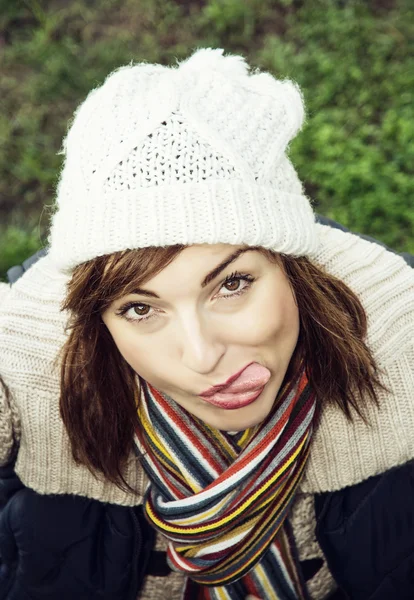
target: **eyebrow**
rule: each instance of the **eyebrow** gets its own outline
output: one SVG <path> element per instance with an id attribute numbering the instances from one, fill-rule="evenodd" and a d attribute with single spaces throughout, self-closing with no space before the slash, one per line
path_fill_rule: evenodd
<path id="1" fill-rule="evenodd" d="M 237 250 L 231 254 L 220 263 L 211 271 L 207 274 L 201 284 L 201 287 L 204 288 L 222 272 L 227 266 L 233 262 L 242 254 L 248 251 L 256 250 L 256 247 L 249 247 L 247 248 L 241 248 Z M 141 295 L 158 299 L 161 299 L 156 293 L 146 289 L 137 288 L 131 291 L 132 295 L 133 294 Z"/>

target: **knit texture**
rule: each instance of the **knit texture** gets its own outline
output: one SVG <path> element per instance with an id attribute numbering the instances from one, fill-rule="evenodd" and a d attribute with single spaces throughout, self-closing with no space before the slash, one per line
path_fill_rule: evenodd
<path id="1" fill-rule="evenodd" d="M 414 385 L 414 271 L 398 256 L 357 236 L 318 224 L 321 243 L 314 260 L 347 283 L 359 295 L 368 317 L 368 342 L 383 372 L 382 378 L 391 390 L 391 394 L 380 391 L 381 412 L 372 406 L 367 414 L 374 426 L 368 428 L 356 417 L 354 424 L 349 424 L 336 407 L 325 407 L 313 439 L 311 455 L 301 485 L 303 491 L 315 493 L 335 490 L 354 484 L 414 457 L 414 408 L 412 400 Z M 3 299 L 0 305 L 0 372 L 11 391 L 14 410 L 19 414 L 22 425 L 22 438 L 17 464 L 17 472 L 25 484 L 41 493 L 77 493 L 102 500 L 131 505 L 139 503 L 143 500 L 127 494 L 120 503 L 119 495 L 112 487 L 96 484 L 88 471 L 74 465 L 67 447 L 68 443 L 59 414 L 59 371 L 58 354 L 66 338 L 64 330 L 68 315 L 60 311 L 68 278 L 57 271 L 47 255 L 33 266 L 11 288 L 5 284 L 0 285 Z M 0 441 L 0 461 L 7 462 L 11 447 L 5 436 Z M 10 427 L 10 414 L 3 399 L 0 432 Z M 130 482 L 134 481 L 135 466 L 131 466 Z M 131 453 L 131 465 L 137 465 Z"/>
<path id="2" fill-rule="evenodd" d="M 205 424 L 144 381 L 139 410 L 141 426 L 136 430 L 136 442 L 143 461 L 143 467 L 152 483 L 144 498 L 144 510 L 151 524 L 169 539 L 168 560 L 173 569 L 184 572 L 191 580 L 210 586 L 199 596 L 206 600 L 244 599 L 248 593 L 255 593 L 262 597 L 288 600 L 308 597 L 298 575 L 286 536 L 284 520 L 291 504 L 308 456 L 316 401 L 302 364 L 294 378 L 281 389 L 274 409 L 261 425 L 231 436 Z M 187 589 L 183 597 L 194 598 Z"/>
<path id="3" fill-rule="evenodd" d="M 161 577 L 157 576 L 146 576 L 142 587 L 138 595 L 137 600 L 155 600 L 159 599 L 163 600 L 182 600 L 183 591 L 185 582 L 184 574 L 172 571 L 168 576 Z M 156 532 L 155 546 L 155 550 L 165 552 L 167 551 L 167 540 L 160 534 Z"/>
<path id="4" fill-rule="evenodd" d="M 322 559 L 322 566 L 312 578 L 306 582 L 308 592 L 312 600 L 322 600 L 328 597 L 338 587 L 330 572 L 321 549 L 316 539 L 315 531 L 316 525 L 316 521 L 313 494 L 305 494 L 300 492 L 296 494 L 289 516 L 289 520 L 292 527 L 299 559 L 301 561 L 316 559 Z"/>
<path id="5" fill-rule="evenodd" d="M 2 302 L 7 296 L 10 289 L 10 285 L 5 283 L 0 283 L 0 307 L 2 303 Z"/>
<path id="6" fill-rule="evenodd" d="M 300 561 L 315 558 L 320 558 L 324 561 L 324 556 L 316 540 L 315 533 L 316 520 L 315 519 L 313 495 L 297 493 L 295 497 L 289 519 L 292 526 Z M 164 598 L 170 600 L 181 600 L 185 581 L 184 574 L 172 571 L 167 577 L 160 577 L 146 576 L 144 584 L 136 600 L 153 600 L 159 598 Z M 325 561 L 321 568 L 307 583 L 308 592 L 312 600 L 325 600 L 338 587 L 329 570 Z M 155 550 L 166 552 L 168 547 L 166 539 L 157 532 L 156 537 Z"/>
<path id="7" fill-rule="evenodd" d="M 308 465 L 301 486 L 302 491 L 314 493 L 339 490 L 345 486 L 358 483 L 370 476 L 378 475 L 391 467 L 403 464 L 414 457 L 414 335 L 414 270 L 400 257 L 389 252 L 380 245 L 361 240 L 357 236 L 342 232 L 334 233 L 319 225 L 322 239 L 319 251 L 314 257 L 315 262 L 343 280 L 358 296 L 367 313 L 368 319 L 367 343 L 373 353 L 382 372 L 381 379 L 391 392 L 379 391 L 380 411 L 372 405 L 367 415 L 372 425 L 368 426 L 355 414 L 354 424 L 349 424 L 343 412 L 332 406 L 326 406 L 322 412 L 319 428 L 315 433 Z"/>
<path id="8" fill-rule="evenodd" d="M 392 392 L 379 391 L 381 410 L 371 407 L 367 414 L 373 426 L 368 428 L 356 416 L 354 424 L 349 424 L 336 407 L 325 407 L 313 438 L 310 455 L 294 508 L 301 517 L 292 523 L 300 557 L 323 556 L 314 538 L 314 515 L 307 500 L 314 492 L 331 491 L 355 484 L 414 458 L 414 405 L 413 400 L 414 378 L 414 271 L 402 259 L 378 245 L 330 227 L 317 225 L 320 244 L 312 259 L 349 285 L 360 298 L 368 317 L 368 342 L 382 371 L 382 378 Z M 131 455 L 126 478 L 133 485 L 137 485 L 143 492 L 137 497 L 123 493 L 111 484 L 97 480 L 85 468 L 76 466 L 72 460 L 67 438 L 59 416 L 59 378 L 58 355 L 65 338 L 64 328 L 68 316 L 60 312 L 60 305 L 64 297 L 67 278 L 58 272 L 49 257 L 45 257 L 33 266 L 11 287 L 0 283 L 0 372 L 11 391 L 11 403 L 0 396 L 0 464 L 6 464 L 12 451 L 13 439 L 22 436 L 15 470 L 25 485 L 43 494 L 70 493 L 124 505 L 141 504 L 146 482 L 135 456 Z M 325 565 L 308 584 L 313 600 L 322 600 L 335 585 Z"/>
<path id="9" fill-rule="evenodd" d="M 317 243 L 314 214 L 296 173 L 286 154 L 288 144 L 300 129 L 304 120 L 304 109 L 300 89 L 291 81 L 279 81 L 268 73 L 249 73 L 249 67 L 242 56 L 223 56 L 223 50 L 206 48 L 199 50 L 175 67 L 145 64 L 122 67 L 110 75 L 102 86 L 92 91 L 78 109 L 63 146 L 65 162 L 58 188 L 55 213 L 51 223 L 50 254 L 58 268 L 68 272 L 76 265 L 98 256 L 130 248 L 184 244 L 219 243 L 259 245 L 292 255 L 305 255 L 316 249 Z"/>
<path id="10" fill-rule="evenodd" d="M 40 493 L 56 494 L 63 493 L 73 493 L 122 505 L 130 505 L 141 501 L 142 494 L 138 496 L 138 501 L 130 494 L 124 493 L 101 477 L 94 478 L 86 467 L 76 465 L 72 458 L 68 437 L 59 413 L 60 377 L 59 353 L 66 338 L 65 331 L 68 316 L 59 309 L 65 295 L 67 279 L 50 266 L 48 256 L 34 265 L 11 288 L 5 284 L 1 285 L 0 290 L 8 289 L 0 308 L 0 372 L 10 391 L 13 402 L 7 402 L 4 394 L 0 394 L 0 465 L 7 463 L 12 451 L 14 437 L 21 440 L 15 469 L 24 484 Z M 128 467 L 128 481 L 143 493 L 145 479 L 132 453 Z"/>

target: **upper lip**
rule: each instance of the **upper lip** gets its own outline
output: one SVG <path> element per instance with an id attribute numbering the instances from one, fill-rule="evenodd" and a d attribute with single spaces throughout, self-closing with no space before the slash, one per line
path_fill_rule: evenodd
<path id="1" fill-rule="evenodd" d="M 244 367 L 236 373 L 227 379 L 224 383 L 215 385 L 211 387 L 199 394 L 199 396 L 207 397 L 215 394 L 227 387 L 241 375 L 241 373 L 253 362 L 251 362 Z"/>

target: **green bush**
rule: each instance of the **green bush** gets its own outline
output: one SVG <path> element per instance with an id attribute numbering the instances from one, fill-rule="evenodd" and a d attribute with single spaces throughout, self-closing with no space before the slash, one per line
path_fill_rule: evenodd
<path id="1" fill-rule="evenodd" d="M 308 116 L 304 130 L 291 144 L 291 157 L 318 211 L 337 220 L 354 230 L 375 236 L 397 250 L 414 252 L 414 104 L 411 99 L 414 86 L 414 7 L 411 0 L 377 1 L 339 0 L 208 0 L 204 2 L 187 0 L 74 0 L 66 4 L 56 0 L 0 1 L 0 99 L 0 220 L 2 228 L 0 277 L 11 264 L 24 260 L 46 238 L 47 216 L 41 218 L 39 235 L 35 234 L 43 208 L 52 205 L 61 161 L 59 149 L 73 111 L 91 89 L 102 83 L 106 75 L 117 66 L 133 61 L 172 63 L 185 57 L 196 47 L 215 46 L 244 54 L 253 66 L 269 70 L 277 76 L 294 78 L 303 89 Z"/>
<path id="2" fill-rule="evenodd" d="M 275 73 L 296 79 L 302 86 L 308 108 L 308 124 L 292 145 L 292 157 L 310 193 L 317 202 L 318 210 L 351 228 L 377 237 L 396 249 L 414 252 L 414 108 L 412 93 L 414 86 L 414 71 L 412 67 L 414 55 L 414 9 L 400 10 L 375 19 L 366 4 L 349 2 L 340 10 L 331 2 L 304 3 L 303 7 L 288 17 L 288 29 L 283 40 L 273 35 L 266 36 L 260 55 L 260 62 Z M 325 19 L 318 19 L 322 6 Z"/>
<path id="3" fill-rule="evenodd" d="M 27 231 L 14 226 L 10 226 L 4 231 L 0 231 L 0 281 L 6 281 L 6 271 L 12 266 L 21 264 L 27 258 L 36 252 L 40 248 L 44 246 L 37 231 Z"/>

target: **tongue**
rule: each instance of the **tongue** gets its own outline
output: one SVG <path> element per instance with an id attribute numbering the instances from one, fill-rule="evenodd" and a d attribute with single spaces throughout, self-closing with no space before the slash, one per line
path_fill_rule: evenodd
<path id="1" fill-rule="evenodd" d="M 237 388 L 244 386 L 254 387 L 259 387 L 266 384 L 269 379 L 271 375 L 270 371 L 265 367 L 257 363 L 252 363 L 254 364 L 249 365 L 234 382 L 223 390 L 223 393 L 231 393 L 237 391 Z"/>

